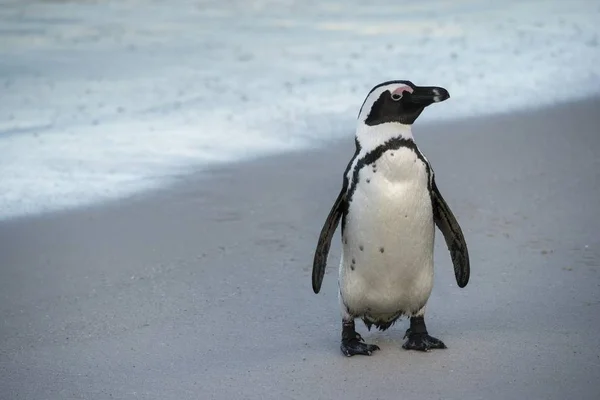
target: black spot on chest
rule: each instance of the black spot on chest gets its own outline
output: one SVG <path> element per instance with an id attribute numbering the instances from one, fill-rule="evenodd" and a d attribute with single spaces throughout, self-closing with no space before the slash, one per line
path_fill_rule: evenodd
<path id="1" fill-rule="evenodd" d="M 356 150 L 354 156 L 350 161 L 344 173 L 344 188 L 346 188 L 346 199 L 342 211 L 342 219 L 341 224 L 342 236 L 344 235 L 349 205 L 355 192 L 360 179 L 360 170 L 366 166 L 376 166 L 376 163 L 386 151 L 397 150 L 401 148 L 407 148 L 411 150 L 415 153 L 417 158 L 421 160 L 425 166 L 427 175 L 427 184 L 429 193 L 431 193 L 432 170 L 429 164 L 412 139 L 398 138 L 394 138 L 387 141 L 373 150 L 367 153 L 358 160 L 352 170 L 352 174 L 350 179 L 347 178 L 354 162 L 359 155 L 361 150 L 360 144 L 356 140 Z M 366 183 L 370 183 L 370 179 L 366 178 Z M 390 155 L 395 154 L 391 151 Z"/>
<path id="2" fill-rule="evenodd" d="M 371 167 L 374 174 L 377 170 L 377 161 L 388 151 L 393 150 L 397 150 L 401 148 L 406 148 L 411 150 L 416 156 L 415 163 L 417 159 L 423 162 L 425 166 L 428 180 L 428 189 L 431 193 L 431 169 L 429 164 L 412 139 L 398 138 L 393 138 L 369 152 L 359 159 L 352 171 L 352 175 L 347 193 L 347 203 L 351 202 L 355 191 L 360 179 L 360 172 L 364 167 L 369 166 Z M 347 176 L 349 169 L 345 171 Z"/>

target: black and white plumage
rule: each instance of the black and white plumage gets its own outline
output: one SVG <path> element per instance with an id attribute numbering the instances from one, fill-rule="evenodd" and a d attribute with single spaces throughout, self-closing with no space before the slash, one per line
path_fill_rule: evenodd
<path id="1" fill-rule="evenodd" d="M 404 349 L 426 350 L 446 347 L 441 341 L 428 335 L 424 321 L 425 307 L 433 287 L 433 261 L 435 225 L 441 230 L 450 252 L 458 285 L 463 288 L 468 283 L 470 271 L 468 251 L 461 228 L 438 190 L 430 164 L 415 143 L 410 126 L 428 105 L 448 99 L 449 95 L 445 89 L 437 87 L 419 87 L 408 81 L 388 81 L 374 87 L 367 96 L 359 113 L 356 135 L 356 151 L 344 173 L 343 186 L 322 228 L 314 258 L 312 280 L 313 290 L 318 293 L 322 283 L 332 238 L 341 220 L 343 249 L 339 272 L 340 302 L 343 322 L 341 350 L 345 355 L 364 354 L 370 355 L 378 346 L 366 344 L 355 330 L 354 319 L 361 318 L 370 330 L 372 324 L 382 330 L 389 328 L 400 316 L 407 316 L 412 319 Z"/>

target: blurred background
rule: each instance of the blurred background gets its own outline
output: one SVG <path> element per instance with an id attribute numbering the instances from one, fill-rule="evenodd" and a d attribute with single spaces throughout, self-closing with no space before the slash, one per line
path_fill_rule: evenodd
<path id="1" fill-rule="evenodd" d="M 150 1 L 127 0 L 85 1 L 0 0 L 0 220 L 113 199 L 162 186 L 201 167 L 294 149 L 323 146 L 338 138 L 352 138 L 356 113 L 370 87 L 388 79 L 408 79 L 420 85 L 438 85 L 448 88 L 453 100 L 423 115 L 421 122 L 496 113 L 512 113 L 600 93 L 600 3 L 589 0 L 533 0 L 323 1 L 196 0 Z"/>

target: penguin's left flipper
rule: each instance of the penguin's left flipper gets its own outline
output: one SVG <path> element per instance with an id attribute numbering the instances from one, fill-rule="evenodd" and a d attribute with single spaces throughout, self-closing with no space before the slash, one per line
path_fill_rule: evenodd
<path id="1" fill-rule="evenodd" d="M 458 286 L 462 288 L 466 286 L 469 280 L 470 274 L 470 266 L 468 250 L 464 236 L 458 222 L 440 193 L 434 179 L 432 185 L 432 200 L 435 223 L 444 236 L 448 248 L 451 254 L 456 279 Z"/>
<path id="2" fill-rule="evenodd" d="M 317 294 L 320 290 L 325 272 L 328 255 L 330 248 L 332 239 L 343 213 L 343 211 L 346 199 L 346 192 L 345 188 L 342 188 L 325 222 L 320 234 L 314 257 L 312 275 L 312 283 L 313 291 Z"/>

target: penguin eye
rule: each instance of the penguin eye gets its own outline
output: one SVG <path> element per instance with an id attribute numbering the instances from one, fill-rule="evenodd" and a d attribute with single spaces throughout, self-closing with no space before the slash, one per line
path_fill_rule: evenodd
<path id="1" fill-rule="evenodd" d="M 392 100 L 397 101 L 399 101 L 402 97 L 402 95 L 398 93 L 393 93 L 391 96 Z"/>

